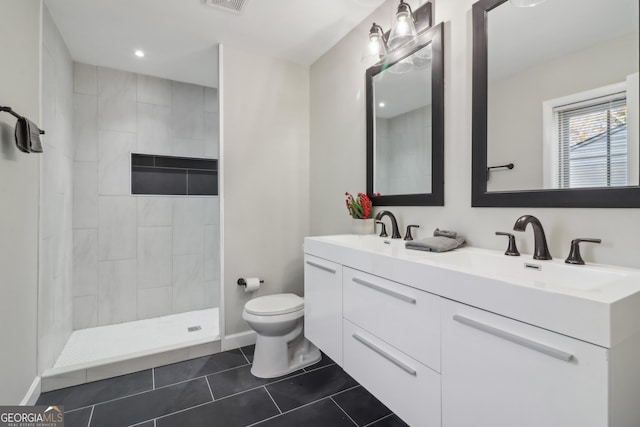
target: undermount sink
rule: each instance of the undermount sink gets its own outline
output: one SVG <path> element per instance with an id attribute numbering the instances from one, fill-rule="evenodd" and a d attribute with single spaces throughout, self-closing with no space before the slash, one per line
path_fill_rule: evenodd
<path id="1" fill-rule="evenodd" d="M 468 271 L 484 276 L 501 278 L 513 283 L 541 288 L 568 289 L 583 291 L 596 291 L 600 288 L 627 277 L 627 273 L 597 266 L 579 266 L 567 264 L 560 260 L 550 260 L 542 261 L 533 259 L 529 256 L 513 257 L 492 252 L 473 249 L 463 250 L 455 251 L 441 254 L 433 260 L 445 267 L 449 266 L 457 270 Z"/>

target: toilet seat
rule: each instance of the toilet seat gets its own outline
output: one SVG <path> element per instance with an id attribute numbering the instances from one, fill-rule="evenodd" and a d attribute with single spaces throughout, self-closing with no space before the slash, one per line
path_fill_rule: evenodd
<path id="1" fill-rule="evenodd" d="M 280 294 L 270 295 L 256 298 L 249 301 L 245 304 L 245 311 L 250 314 L 261 316 L 276 316 L 295 312 L 303 309 L 304 305 L 304 299 L 292 293 L 284 293 Z"/>

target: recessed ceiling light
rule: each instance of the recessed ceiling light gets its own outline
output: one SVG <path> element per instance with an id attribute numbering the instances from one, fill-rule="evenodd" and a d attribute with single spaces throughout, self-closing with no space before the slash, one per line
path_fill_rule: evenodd
<path id="1" fill-rule="evenodd" d="M 385 105 L 385 103 L 384 102 L 380 102 L 379 105 L 379 107 L 384 107 Z"/>
<path id="2" fill-rule="evenodd" d="M 143 51 L 139 49 L 134 51 L 134 54 L 136 57 L 143 58 L 145 55 L 144 51 Z"/>

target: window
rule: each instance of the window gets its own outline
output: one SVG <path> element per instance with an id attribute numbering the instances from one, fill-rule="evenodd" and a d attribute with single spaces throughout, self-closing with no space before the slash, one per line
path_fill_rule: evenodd
<path id="1" fill-rule="evenodd" d="M 626 92 L 620 92 L 555 107 L 552 111 L 557 132 L 557 167 L 555 188 L 610 187 L 627 185 L 627 113 Z"/>

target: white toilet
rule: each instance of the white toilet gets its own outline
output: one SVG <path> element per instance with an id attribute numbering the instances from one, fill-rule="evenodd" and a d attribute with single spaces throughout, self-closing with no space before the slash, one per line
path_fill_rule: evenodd
<path id="1" fill-rule="evenodd" d="M 322 356 L 319 349 L 305 338 L 303 332 L 304 300 L 291 292 L 260 297 L 248 301 L 244 306 L 243 317 L 257 333 L 253 364 L 251 372 L 254 376 L 262 378 L 271 378 L 278 377 L 318 362 Z"/>

